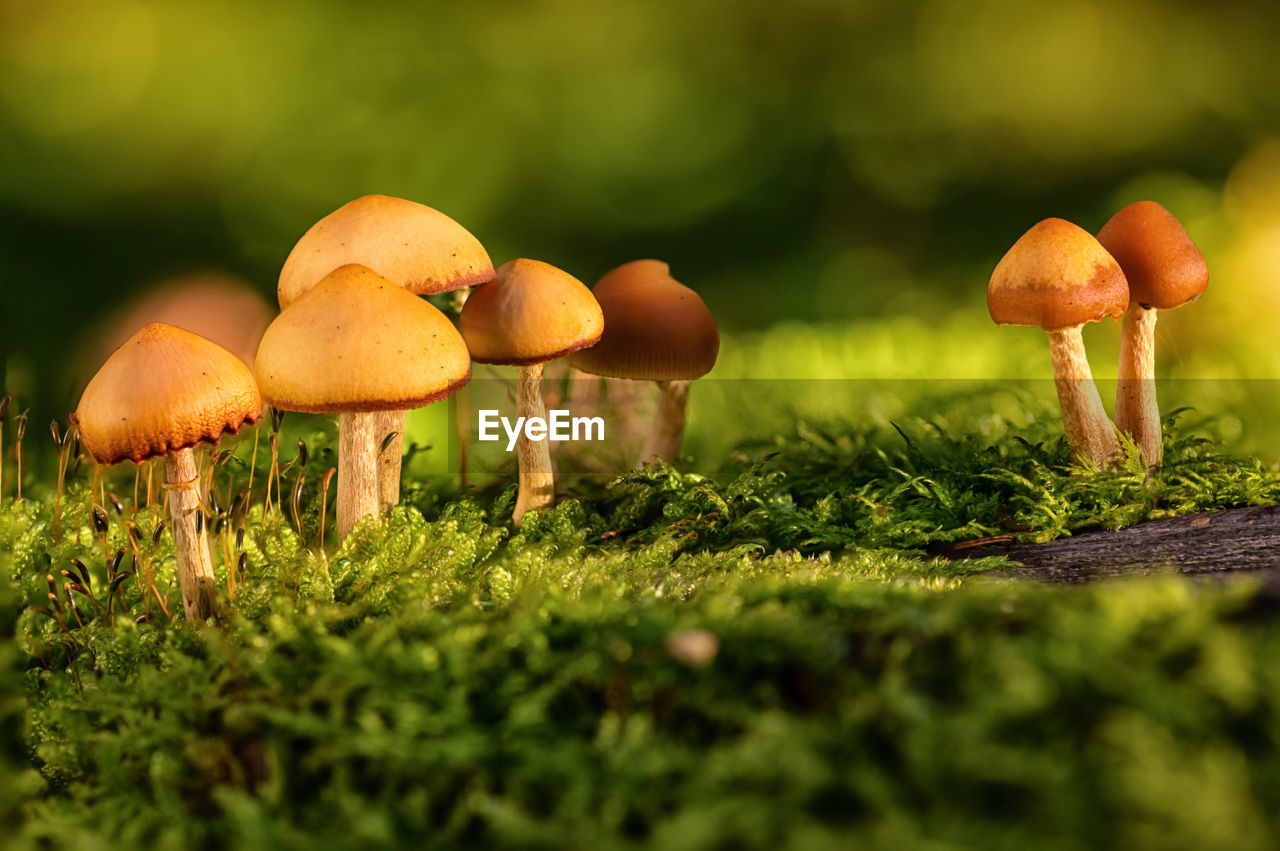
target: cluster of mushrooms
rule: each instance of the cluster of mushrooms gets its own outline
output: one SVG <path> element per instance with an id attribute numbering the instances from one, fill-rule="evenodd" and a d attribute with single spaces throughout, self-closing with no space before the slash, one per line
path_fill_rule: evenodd
<path id="1" fill-rule="evenodd" d="M 1201 297 L 1208 283 L 1208 270 L 1203 256 L 1178 219 L 1154 201 L 1138 201 L 1118 211 L 1095 237 L 1076 225 L 1055 217 L 1040 222 L 1023 235 L 998 263 L 988 283 L 988 307 L 996 324 L 1039 326 L 1048 333 L 1054 376 L 1068 443 L 1077 459 L 1102 469 L 1116 465 L 1121 455 L 1117 429 L 1135 443 L 1150 469 L 1162 461 L 1162 432 L 1155 385 L 1154 355 L 1157 312 L 1177 307 Z M 1081 333 L 1085 323 L 1124 316 L 1119 365 L 1114 426 L 1108 418 L 1090 370 Z"/>
<path id="2" fill-rule="evenodd" d="M 710 371 L 720 350 L 717 324 L 698 295 L 672 278 L 665 262 L 636 260 L 607 273 L 592 291 L 565 271 L 537 260 L 515 259 L 495 269 L 482 245 L 453 219 L 420 203 L 371 194 L 348 203 L 313 225 L 299 240 L 282 267 L 277 292 L 281 311 L 261 337 L 252 371 L 235 354 L 205 338 L 167 323 L 149 323 L 111 354 L 88 384 L 73 417 L 85 446 L 101 465 L 163 457 L 185 615 L 198 622 L 215 614 L 216 592 L 203 518 L 201 480 L 192 449 L 260 420 L 264 403 L 276 409 L 339 416 L 337 531 L 344 538 L 362 518 L 384 514 L 399 500 L 405 412 L 454 395 L 469 382 L 473 362 L 517 366 L 517 414 L 546 419 L 541 385 L 544 365 L 562 357 L 582 373 L 654 382 L 660 387 L 659 405 L 640 461 L 674 460 L 679 450 L 690 381 Z M 1116 429 L 1130 436 L 1151 467 L 1160 463 L 1162 438 L 1154 381 L 1154 331 L 1157 313 L 1199 298 L 1208 283 L 1205 260 L 1178 220 L 1154 201 L 1125 206 L 1094 236 L 1064 219 L 1045 219 L 1025 233 L 999 262 L 988 283 L 988 306 L 995 323 L 1038 326 L 1047 331 L 1066 436 L 1076 458 L 1101 469 L 1114 465 L 1121 455 Z M 1088 322 L 1125 316 L 1114 426 L 1105 412 L 1087 360 L 1080 329 Z M 517 526 L 526 512 L 554 504 L 555 486 L 547 440 L 530 440 L 525 430 L 518 439 L 519 491 L 513 517 Z M 456 324 L 421 296 L 469 289 Z"/>
<path id="3" fill-rule="evenodd" d="M 457 222 L 430 207 L 400 198 L 371 194 L 348 203 L 313 225 L 300 239 L 283 265 L 277 290 L 281 311 L 261 337 L 253 369 L 217 343 L 169 324 L 149 323 L 111 354 L 87 386 L 73 417 L 85 448 L 103 465 L 163 457 L 180 584 L 187 618 L 199 622 L 215 614 L 215 583 L 202 511 L 201 481 L 192 449 L 260 420 L 264 403 L 278 410 L 338 415 L 337 532 L 344 538 L 362 518 L 383 514 L 398 502 L 405 413 L 457 393 L 470 379 L 472 362 L 518 366 L 518 415 L 546 418 L 541 385 L 544 364 L 564 357 L 578 370 L 606 377 L 652 381 L 660 386 L 660 404 L 641 461 L 677 458 L 690 382 L 712 369 L 719 351 L 719 329 L 701 298 L 672 277 L 665 262 L 639 259 L 611 271 L 591 291 L 572 275 L 539 260 L 515 259 L 495 269 L 482 245 Z M 529 440 L 523 431 L 518 441 L 519 491 L 513 519 L 518 526 L 526 511 L 553 505 L 555 486 L 547 440 Z M 431 295 L 470 288 L 456 325 L 421 295 Z"/>

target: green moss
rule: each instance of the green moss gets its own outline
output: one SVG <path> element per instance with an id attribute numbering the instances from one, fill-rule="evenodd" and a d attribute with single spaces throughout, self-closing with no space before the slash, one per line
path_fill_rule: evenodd
<path id="1" fill-rule="evenodd" d="M 238 847 L 356 847 L 373 843 L 707 847 L 859 842 L 892 848 L 929 841 L 986 847 L 1088 847 L 1119 839 L 1140 847 L 1265 846 L 1277 836 L 1279 683 L 1270 661 L 1280 644 L 1272 618 L 1240 589 L 1195 589 L 1175 580 L 1079 591 L 1004 585 L 943 590 L 866 581 L 797 562 L 768 576 L 731 580 L 678 606 L 660 598 L 636 603 L 599 589 L 587 595 L 525 589 L 499 607 L 414 608 L 353 620 L 337 606 L 279 607 L 256 622 L 238 619 L 222 634 L 124 624 L 100 638 L 134 659 L 77 690 L 67 677 L 33 670 L 33 743 L 53 791 L 33 806 L 37 833 L 58 840 L 93 835 L 150 845 L 234 844 Z M 706 667 L 691 667 L 672 654 L 672 639 L 695 625 L 718 636 L 719 651 Z"/>
<path id="2" fill-rule="evenodd" d="M 50 500 L 0 505 L 0 569 L 15 582 L 16 631 L 24 649 L 28 758 L 42 782 L 21 787 L 26 839 L 61 846 L 312 848 L 374 845 L 668 848 L 777 847 L 1267 847 L 1280 839 L 1280 636 L 1271 592 L 1240 583 L 1206 585 L 1170 578 L 1062 590 L 982 577 L 997 561 L 945 563 L 924 558 L 923 546 L 1011 530 L 1035 540 L 1177 512 L 1277 501 L 1280 478 L 1258 461 L 1230 457 L 1171 418 L 1167 467 L 1149 482 L 1136 464 L 1115 475 L 1073 468 L 1049 424 L 978 441 L 973 412 L 958 404 L 932 419 L 903 419 L 899 426 L 808 426 L 741 450 L 714 478 L 658 465 L 600 485 L 582 479 L 558 507 L 509 526 L 513 488 L 451 495 L 414 483 L 389 519 L 367 521 L 327 555 L 317 545 L 326 435 L 311 436 L 300 502 L 297 523 L 255 503 L 214 523 L 219 582 L 229 603 L 224 627 L 196 631 L 163 615 L 157 596 L 174 612 L 172 548 L 157 510 L 110 512 L 105 535 L 94 530 L 86 481 L 69 485 L 56 532 Z M 46 573 L 62 588 L 73 558 L 84 565 L 98 600 L 50 605 Z M 125 578 L 108 619 L 103 608 L 109 567 L 120 549 Z M 231 461 L 214 474 L 221 488 L 245 474 Z"/>

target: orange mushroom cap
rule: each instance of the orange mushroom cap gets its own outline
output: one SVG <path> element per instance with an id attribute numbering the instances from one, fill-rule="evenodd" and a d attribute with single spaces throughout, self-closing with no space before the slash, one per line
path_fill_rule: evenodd
<path id="1" fill-rule="evenodd" d="M 255 423 L 261 417 L 262 403 L 258 388 L 247 366 L 237 356 L 216 343 L 192 333 L 164 323 L 151 323 L 142 328 L 108 358 L 86 387 L 73 418 L 78 425 L 83 444 L 100 463 L 111 465 L 127 458 L 136 462 L 206 442 L 214 443 L 226 432 L 236 433 L 244 423 Z"/>
<path id="2" fill-rule="evenodd" d="M 714 365 L 719 351 L 718 325 L 698 294 L 672 278 L 667 263 L 655 260 L 637 260 L 619 266 L 602 277 L 592 292 L 599 303 L 604 317 L 604 331 L 598 344 L 571 355 L 570 364 L 583 371 L 602 376 L 658 381 L 695 379 L 709 372 Z"/>
<path id="3" fill-rule="evenodd" d="M 1131 301 L 1139 304 L 1145 308 L 1170 309 L 1194 300 L 1204 293 L 1208 282 L 1208 268 L 1203 255 L 1177 218 L 1157 202 L 1139 201 L 1126 206 L 1114 215 L 1099 232 L 1098 240 L 1118 261 L 1129 283 Z"/>
<path id="4" fill-rule="evenodd" d="M 467 347 L 449 319 L 433 306 L 366 267 L 352 263 L 334 270 L 284 310 L 265 331 L 254 364 L 264 399 L 275 408 L 312 413 L 368 412 L 417 408 L 453 394 L 469 381 L 471 365 Z"/>
<path id="5" fill-rule="evenodd" d="M 537 260 L 517 259 L 500 266 L 493 280 L 476 288 L 467 300 L 459 317 L 459 327 L 474 360 L 478 362 L 511 365 L 529 365 L 547 362 L 595 344 L 600 339 L 604 324 L 601 308 L 589 289 L 573 276 L 549 264 Z"/>
<path id="6" fill-rule="evenodd" d="M 318 221 L 301 238 L 286 259 L 279 278 L 278 297 L 281 308 L 287 307 L 335 268 L 352 263 L 364 265 L 415 294 L 433 294 L 476 285 L 492 279 L 494 271 L 488 254 L 475 237 L 453 219 L 425 205 L 400 198 L 374 194 L 353 200 Z"/>
<path id="7" fill-rule="evenodd" d="M 991 317 L 998 324 L 1039 326 L 1048 332 L 1079 326 L 1110 316 L 1115 319 L 1123 315 L 1129 304 L 1129 291 L 1124 272 L 1116 261 L 1091 234 L 1070 222 L 1057 218 L 1049 218 L 1038 223 L 1020 237 L 1000 261 L 991 275 L 988 288 L 988 304 Z"/>

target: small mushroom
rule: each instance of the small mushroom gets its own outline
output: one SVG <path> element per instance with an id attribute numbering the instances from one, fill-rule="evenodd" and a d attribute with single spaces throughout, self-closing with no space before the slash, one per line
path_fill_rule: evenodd
<path id="1" fill-rule="evenodd" d="M 276 409 L 339 415 L 339 455 L 337 497 L 337 532 L 343 539 L 362 517 L 379 514 L 377 413 L 409 410 L 449 397 L 469 381 L 471 364 L 465 344 L 450 321 L 436 308 L 364 266 L 350 263 L 329 273 L 314 287 L 296 299 L 269 326 L 258 349 L 255 368 L 264 399 Z"/>
<path id="2" fill-rule="evenodd" d="M 230 350 L 251 367 L 259 339 L 275 313 L 255 288 L 231 275 L 214 271 L 207 271 L 166 278 L 132 300 L 101 323 L 101 330 L 92 341 L 93 364 L 100 363 L 134 333 L 149 322 L 162 322 L 195 333 Z"/>
<path id="3" fill-rule="evenodd" d="M 640 457 L 640 464 L 657 459 L 673 462 L 677 459 L 683 434 L 690 382 L 706 374 L 714 366 L 719 350 L 719 333 L 715 320 L 698 294 L 671 277 L 668 264 L 657 260 L 637 260 L 625 264 L 604 275 L 592 291 L 603 312 L 605 328 L 598 344 L 573 354 L 568 360 L 572 366 L 587 373 L 608 377 L 654 381 L 659 388 L 659 402 L 654 424 Z"/>
<path id="4" fill-rule="evenodd" d="M 1119 453 L 1114 428 L 1104 409 L 1087 360 L 1081 330 L 1086 323 L 1123 315 L 1130 299 L 1125 276 L 1118 263 L 1088 232 L 1065 220 L 1052 218 L 1039 222 L 1016 241 L 995 268 L 988 285 L 989 312 L 996 324 L 1038 326 L 1048 333 L 1056 388 L 1068 442 L 1077 457 L 1100 468 L 1109 466 Z"/>
<path id="5" fill-rule="evenodd" d="M 278 286 L 278 297 L 282 310 L 336 268 L 351 263 L 362 264 L 414 294 L 431 295 L 477 285 L 493 279 L 494 271 L 488 254 L 475 237 L 453 219 L 425 205 L 397 197 L 373 194 L 353 200 L 318 221 L 299 239 L 282 268 Z M 374 444 L 384 447 L 378 456 L 379 500 L 382 512 L 399 503 L 405 410 L 381 411 L 374 425 Z"/>
<path id="6" fill-rule="evenodd" d="M 216 587 L 202 515 L 199 480 L 192 448 L 201 441 L 216 444 L 220 437 L 260 418 L 262 403 L 256 383 L 247 366 L 234 353 L 202 337 L 165 323 L 148 323 L 110 356 L 87 385 L 73 418 L 79 427 L 82 443 L 99 462 L 109 466 L 127 458 L 137 464 L 151 457 L 166 457 L 166 481 L 181 592 L 187 619 L 198 624 L 216 613 Z"/>
<path id="7" fill-rule="evenodd" d="M 543 364 L 595 344 L 600 339 L 604 324 L 600 306 L 585 285 L 571 275 L 551 265 L 535 260 L 515 259 L 498 268 L 494 280 L 475 288 L 458 318 L 461 332 L 475 362 L 518 366 L 517 413 L 527 421 L 547 417 L 541 387 Z M 520 487 L 513 518 L 518 527 L 527 509 L 543 509 L 553 504 L 555 485 L 547 439 L 530 440 L 523 428 L 517 442 Z"/>
<path id="8" fill-rule="evenodd" d="M 1119 364 L 1116 403 L 1116 426 L 1133 438 L 1151 468 L 1160 464 L 1162 453 L 1162 434 L 1155 382 L 1154 354 L 1157 311 L 1175 308 L 1200 298 L 1208 284 L 1208 271 L 1205 259 L 1178 219 L 1160 205 L 1151 201 L 1138 201 L 1117 212 L 1098 233 L 1098 240 L 1118 262 L 1129 282 L 1130 302 L 1124 319 Z"/>

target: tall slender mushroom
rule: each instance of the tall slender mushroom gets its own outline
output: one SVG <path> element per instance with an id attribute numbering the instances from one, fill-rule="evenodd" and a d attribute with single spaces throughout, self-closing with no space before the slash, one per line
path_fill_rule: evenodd
<path id="1" fill-rule="evenodd" d="M 1114 428 L 1104 409 L 1088 363 L 1081 332 L 1085 323 L 1122 316 L 1130 300 L 1125 276 L 1118 263 L 1091 234 L 1063 219 L 1051 218 L 1038 223 L 1017 240 L 995 268 L 988 285 L 989 312 L 996 324 L 1038 326 L 1048 333 L 1056 387 L 1068 442 L 1075 456 L 1100 468 L 1111 466 L 1119 451 Z"/>
<path id="2" fill-rule="evenodd" d="M 597 343 L 605 326 L 600 307 L 586 286 L 571 275 L 544 262 L 518 258 L 499 267 L 494 280 L 476 288 L 464 306 L 459 319 L 459 328 L 475 362 L 518 366 L 517 414 L 527 420 L 546 417 L 541 385 L 544 364 Z M 520 487 L 513 518 L 517 526 L 528 509 L 543 509 L 553 504 L 555 485 L 547 439 L 529 440 L 523 428 L 517 442 Z"/>
<path id="3" fill-rule="evenodd" d="M 660 394 L 655 420 L 640 456 L 640 463 L 660 459 L 673 463 L 677 458 L 683 434 L 690 382 L 706 374 L 714 366 L 719 350 L 719 333 L 715 320 L 698 294 L 672 278 L 667 263 L 656 260 L 637 260 L 621 265 L 603 276 L 592 291 L 600 305 L 606 326 L 598 344 L 571 355 L 568 362 L 579 370 L 600 376 L 656 382 Z"/>
<path id="4" fill-rule="evenodd" d="M 1116 426 L 1133 438 L 1151 468 L 1160 464 L 1162 453 L 1162 434 L 1155 382 L 1154 354 L 1157 311 L 1175 308 L 1200 298 L 1208 284 L 1208 271 L 1205 259 L 1178 219 L 1160 205 L 1151 201 L 1141 201 L 1128 205 L 1113 216 L 1098 234 L 1098 241 L 1115 257 L 1129 282 L 1130 300 L 1123 327 L 1116 398 Z"/>
<path id="5" fill-rule="evenodd" d="M 494 271 L 488 254 L 475 237 L 450 217 L 424 205 L 401 198 L 374 194 L 351 201 L 318 221 L 299 240 L 284 263 L 279 279 L 278 296 L 282 310 L 333 270 L 350 263 L 362 264 L 414 294 L 431 295 L 477 285 L 493 279 Z M 378 456 L 379 502 L 383 512 L 398 503 L 405 422 L 405 410 L 382 410 L 373 425 L 372 441 L 381 448 L 388 435 L 393 435 Z"/>
<path id="6" fill-rule="evenodd" d="M 264 399 L 275 408 L 312 413 L 333 413 L 339 415 L 339 444 L 337 532 L 343 539 L 363 516 L 379 514 L 377 457 L 379 441 L 376 425 L 378 412 L 410 410 L 447 397 L 465 385 L 470 376 L 470 360 L 465 344 L 448 318 L 435 307 L 362 265 L 348 264 L 333 271 L 287 307 L 266 330 L 258 350 L 255 369 Z"/>
<path id="7" fill-rule="evenodd" d="M 86 387 L 73 418 L 78 425 L 83 444 L 101 464 L 111 465 L 127 458 L 137 464 L 151 457 L 165 456 L 171 520 L 180 586 L 187 619 L 198 624 L 216 613 L 216 588 L 204 523 L 197 522 L 202 503 L 193 447 L 200 442 L 216 443 L 225 432 L 235 433 L 245 423 L 255 423 L 260 418 L 262 403 L 256 383 L 247 366 L 235 354 L 202 337 L 167 324 L 151 323 L 143 327 L 108 358 Z"/>

